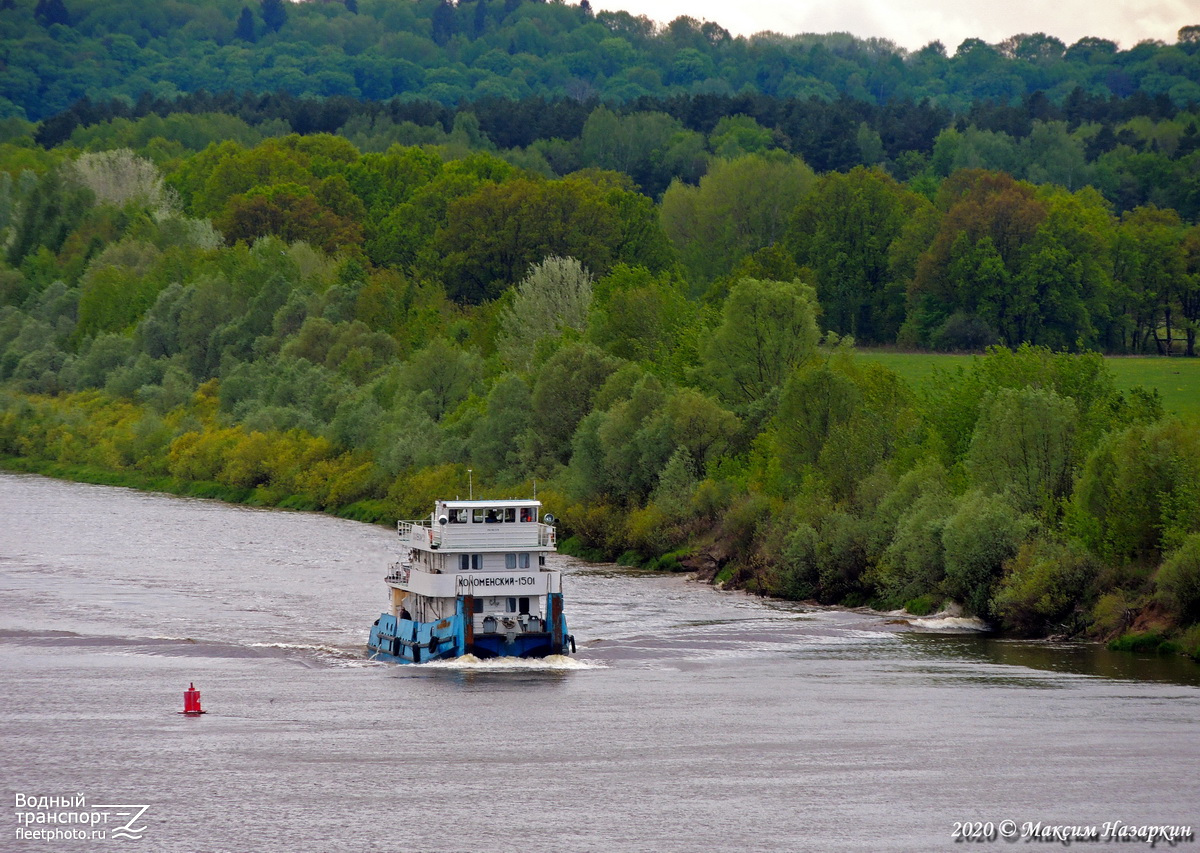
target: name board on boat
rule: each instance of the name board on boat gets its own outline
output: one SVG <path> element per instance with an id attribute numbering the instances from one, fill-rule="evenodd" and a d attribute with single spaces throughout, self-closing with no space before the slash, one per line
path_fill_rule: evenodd
<path id="1" fill-rule="evenodd" d="M 471 575 L 467 574 L 458 576 L 458 585 L 466 591 L 497 591 L 495 592 L 522 590 L 533 591 L 538 585 L 538 577 L 532 574 L 505 573 L 488 575 Z"/>

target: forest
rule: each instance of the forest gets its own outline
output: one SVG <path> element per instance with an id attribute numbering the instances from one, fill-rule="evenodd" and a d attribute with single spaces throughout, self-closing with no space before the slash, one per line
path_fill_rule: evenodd
<path id="1" fill-rule="evenodd" d="M 652 23 L 555 3 L 317 2 L 284 6 L 178 2 L 154 7 L 6 0 L 2 44 L 35 78 L 20 90 L 62 93 L 0 104 L 0 450 L 5 467 L 390 522 L 423 514 L 433 498 L 463 493 L 468 476 L 489 496 L 537 493 L 560 519 L 567 551 L 586 557 L 700 575 L 765 595 L 927 613 L 952 603 L 1014 635 L 1102 637 L 1128 646 L 1200 652 L 1200 423 L 1167 413 L 1154 390 L 1116 391 L 1102 353 L 1194 357 L 1200 316 L 1200 95 L 1196 32 L 1128 51 L 1034 40 L 912 53 L 846 36 L 733 39 L 707 23 Z M 323 62 L 377 59 L 401 74 L 386 36 L 426 64 L 411 86 L 288 91 L 255 78 L 273 46 L 303 42 Z M 549 39 L 528 56 L 581 73 L 508 91 L 435 89 L 456 70 L 535 32 Z M 918 389 L 855 352 L 861 344 L 981 354 Z M 179 86 L 152 58 L 178 46 L 221 71 L 220 85 Z M 742 76 L 820 59 L 820 92 Z M 705 87 L 671 76 L 693 24 Z M 88 59 L 45 70 L 27 57 L 53 55 L 52 44 L 96 45 Z M 896 68 L 889 92 L 850 79 L 882 64 Z M 229 47 L 257 69 L 239 77 Z M 128 64 L 109 86 L 102 81 L 120 55 Z M 585 75 L 573 52 L 600 63 Z"/>
<path id="2" fill-rule="evenodd" d="M 286 93 L 307 98 L 343 97 L 377 101 L 417 95 L 449 107 L 489 99 L 519 101 L 534 96 L 622 102 L 686 95 L 735 96 L 754 92 L 771 98 L 833 101 L 841 96 L 871 104 L 927 100 L 958 113 L 986 100 L 1005 105 L 1041 91 L 1050 102 L 1061 103 L 1077 88 L 1089 96 L 1165 98 L 1176 104 L 1200 102 L 1200 26 L 1183 27 L 1175 45 L 1146 41 L 1123 50 L 1111 40 L 1088 36 L 1070 45 L 1043 33 L 1017 33 L 995 45 L 973 37 L 951 46 L 937 41 L 910 52 L 884 39 L 858 39 L 848 33 L 790 35 L 770 32 L 735 38 L 718 23 L 682 16 L 664 25 L 626 12 L 593 11 L 590 4 L 520 0 L 325 0 L 295 3 L 284 0 L 2 0 L 0 26 L 6 74 L 0 76 L 0 113 L 41 121 L 81 99 L 171 99 L 194 92 Z"/>

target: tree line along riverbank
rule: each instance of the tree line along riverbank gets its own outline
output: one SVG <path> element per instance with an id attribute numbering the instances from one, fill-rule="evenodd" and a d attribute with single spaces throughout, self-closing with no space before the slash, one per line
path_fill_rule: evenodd
<path id="1" fill-rule="evenodd" d="M 926 160 L 882 149 L 871 163 L 810 165 L 788 140 L 749 114 L 724 115 L 696 130 L 671 113 L 593 105 L 577 110 L 578 134 L 535 152 L 496 145 L 464 112 L 420 139 L 392 121 L 331 133 L 294 133 L 304 111 L 286 98 L 248 102 L 246 115 L 164 110 L 77 122 L 54 139 L 20 117 L 0 119 L 0 454 L 36 470 L 273 506 L 322 510 L 385 523 L 422 514 L 433 498 L 462 493 L 470 471 L 481 495 L 538 493 L 561 519 L 565 548 L 578 554 L 663 569 L 692 568 L 722 583 L 784 598 L 927 611 L 953 601 L 1012 634 L 1088 636 L 1195 651 L 1200 617 L 1200 437 L 1186 394 L 1149 391 L 1096 353 L 1193 352 L 1200 290 L 1200 235 L 1190 208 L 1158 205 L 1194 156 L 1195 116 L 1167 101 L 1129 128 L 1122 163 L 1169 165 L 1113 184 L 1096 147 L 1087 183 L 1057 182 L 1046 152 L 1080 152 L 1092 130 L 1030 126 L 1019 144 L 968 126 L 938 129 Z M 889 364 L 854 342 L 982 353 L 942 369 L 928 352 Z M 1001 143 L 1022 154 L 1020 174 L 974 165 Z M 603 142 L 648 140 L 630 160 Z M 1137 139 L 1154 141 L 1157 153 L 1135 151 Z M 875 138 L 853 131 L 859 152 Z"/>

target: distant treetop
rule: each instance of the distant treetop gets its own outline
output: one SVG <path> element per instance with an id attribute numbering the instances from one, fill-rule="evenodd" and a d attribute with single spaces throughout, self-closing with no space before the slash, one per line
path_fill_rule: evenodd
<path id="1" fill-rule="evenodd" d="M 994 45 L 968 38 L 950 55 L 939 41 L 911 53 L 882 38 L 860 39 L 846 33 L 788 35 L 770 32 L 734 37 L 718 23 L 682 16 L 664 24 L 626 12 L 594 11 L 586 0 L 579 5 L 531 0 L 465 2 L 390 0 L 288 3 L 283 0 L 259 0 L 258 4 L 180 0 L 167 5 L 151 0 L 8 0 L 0 29 L 8 72 L 0 77 L 0 117 L 15 116 L 37 121 L 60 112 L 82 97 L 137 99 L 147 92 L 158 98 L 199 91 L 285 92 L 302 97 L 344 96 L 357 99 L 426 98 L 450 107 L 487 98 L 569 97 L 619 103 L 680 95 L 757 93 L 771 97 L 832 100 L 841 96 L 872 104 L 926 99 L 958 113 L 982 98 L 1011 102 L 1041 90 L 1056 104 L 1078 87 L 1091 95 L 1125 97 L 1135 91 L 1165 96 L 1178 106 L 1200 101 L 1200 24 L 1182 28 L 1174 45 L 1146 41 L 1123 52 L 1111 41 L 1087 36 L 1071 46 L 1043 33 L 1018 33 Z"/>

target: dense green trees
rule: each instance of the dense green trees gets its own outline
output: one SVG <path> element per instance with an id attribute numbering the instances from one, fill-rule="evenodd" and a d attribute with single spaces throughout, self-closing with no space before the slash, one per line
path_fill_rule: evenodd
<path id="1" fill-rule="evenodd" d="M 737 403 L 753 403 L 777 391 L 791 372 L 814 353 L 818 338 L 815 295 L 810 287 L 799 281 L 787 282 L 765 281 L 746 278 L 735 283 L 723 307 L 721 321 L 706 342 L 702 352 L 706 371 L 725 399 Z"/>
<path id="2" fill-rule="evenodd" d="M 469 467 L 483 492 L 539 489 L 581 552 L 668 567 L 690 556 L 725 581 L 784 596 L 925 610 L 950 602 L 1020 633 L 1115 631 L 1132 611 L 1177 627 L 1196 621 L 1196 537 L 1200 532 L 1197 424 L 1166 418 L 1151 392 L 1116 393 L 1098 351 L 1193 355 L 1200 307 L 1200 196 L 1190 172 L 1200 149 L 1200 127 L 1173 84 L 1108 98 L 1073 89 L 1080 76 L 1129 68 L 1134 59 L 1102 44 L 1063 45 L 1035 37 L 904 56 L 845 37 L 744 40 L 684 18 L 659 31 L 647 20 L 553 4 L 364 4 L 362 9 L 248 6 L 273 82 L 305 92 L 422 90 L 435 101 L 150 93 L 137 102 L 82 103 L 39 124 L 0 118 L 0 454 L 154 479 L 155 484 L 386 519 L 462 489 Z M 888 369 L 855 357 L 854 341 L 988 352 L 914 390 Z M 174 24 L 220 42 L 219 78 L 252 87 L 264 79 L 234 32 L 238 4 L 209 11 L 207 36 L 185 6 L 169 10 Z M 130 15 L 152 37 L 104 42 L 130 62 L 172 27 Z M 1139 62 L 1188 69 L 1192 42 L 1141 50 Z M 85 2 L 71 22 L 84 42 L 112 25 L 111 15 Z M 343 53 L 286 52 L 333 21 Z M 57 24 L 20 50 L 59 50 L 64 26 Z M 511 99 L 564 86 L 580 99 Z M 188 72 L 205 80 L 207 55 L 197 49 Z M 936 80 L 938 103 L 911 101 Z M 742 65 L 757 57 L 764 72 L 749 81 Z M 1050 95 L 1026 91 L 1032 71 Z M 587 99 L 619 92 L 626 104 Z M 5 39 L 26 24 L 2 21 Z"/>
<path id="3" fill-rule="evenodd" d="M 1137 424 L 1105 436 L 1086 460 L 1074 492 L 1071 519 L 1074 530 L 1093 552 L 1118 563 L 1153 563 L 1195 531 L 1200 518 L 1197 500 L 1197 477 L 1200 472 L 1200 432 L 1195 425 L 1168 419 L 1149 424 Z"/>
<path id="4" fill-rule="evenodd" d="M 648 362 L 682 380 L 689 369 L 674 356 L 691 352 L 714 362 L 726 357 L 701 353 L 695 333 L 698 316 L 685 299 L 708 285 L 719 300 L 740 277 L 808 278 L 814 283 L 821 327 L 865 341 L 903 343 L 954 349 L 1028 341 L 1058 348 L 1172 352 L 1193 351 L 1198 308 L 1195 236 L 1175 211 L 1145 206 L 1117 218 L 1095 191 L 1033 186 L 984 169 L 956 172 L 936 187 L 936 204 L 877 170 L 860 169 L 815 179 L 804 164 L 781 153 L 717 160 L 697 187 L 674 183 L 658 209 L 616 173 L 585 171 L 557 180 L 531 175 L 492 155 L 476 153 L 445 161 L 430 151 L 398 148 L 365 156 L 339 137 L 288 135 L 248 147 L 224 141 L 177 162 L 166 183 L 148 161 L 128 151 L 90 153 L 38 176 L 27 169 L 8 176 L 6 293 L 15 304 L 51 283 L 60 265 L 68 283 L 81 285 L 82 334 L 121 330 L 134 322 L 185 261 L 173 247 L 211 248 L 216 238 L 208 216 L 228 243 L 248 244 L 269 235 L 367 261 L 377 273 L 353 287 L 371 302 L 369 324 L 402 335 L 401 303 L 425 282 L 464 305 L 488 302 L 513 287 L 531 266 L 551 255 L 575 258 L 604 281 L 610 269 L 620 274 L 597 291 L 595 316 L 568 324 L 619 356 Z M 115 261 L 96 252 L 127 234 L 126 255 L 140 245 L 141 261 Z M 739 333 L 717 328 L 709 347 Z M 124 286 L 134 288 L 123 306 L 113 301 Z"/>
<path id="5" fill-rule="evenodd" d="M 785 494 L 818 482 L 828 493 L 843 499 L 855 496 L 864 480 L 901 447 L 911 441 L 916 420 L 911 393 L 893 373 L 875 364 L 858 364 L 843 350 L 820 362 L 811 358 L 789 375 L 783 387 L 774 417 L 775 465 L 783 477 Z"/>
<path id="6" fill-rule="evenodd" d="M 463 302 L 478 302 L 493 298 L 518 281 L 530 266 L 551 255 L 574 257 L 595 273 L 605 273 L 615 261 L 642 262 L 637 245 L 622 244 L 622 213 L 631 212 L 649 220 L 653 211 L 624 208 L 620 205 L 622 190 L 610 190 L 583 177 L 551 182 L 520 179 L 482 186 L 474 193 L 449 204 L 446 223 L 433 238 L 431 250 L 442 258 L 441 269 L 451 297 Z M 656 228 L 654 222 L 628 223 L 631 229 Z"/>
<path id="7" fill-rule="evenodd" d="M 963 167 L 999 170 L 1034 183 L 1057 183 L 1072 191 L 1092 183 L 1121 211 L 1150 203 L 1179 210 L 1189 219 L 1200 213 L 1195 104 L 1200 101 L 1197 42 L 1181 34 L 1176 44 L 1143 43 L 1123 52 L 1110 42 L 1086 38 L 1064 50 L 1043 34 L 1016 36 L 996 46 L 970 38 L 949 55 L 939 43 L 911 53 L 881 40 L 859 40 L 844 34 L 730 38 L 718 25 L 681 18 L 662 27 L 644 18 L 535 1 L 475 4 L 372 2 L 356 13 L 343 4 L 207 4 L 186 0 L 165 11 L 142 0 L 75 0 L 67 25 L 43 2 L 17 0 L 0 25 L 8 72 L 0 81 L 0 116 L 42 121 L 35 131 L 42 145 L 131 146 L 159 162 L 234 134 L 244 143 L 283 133 L 342 133 L 365 150 L 383 152 L 392 144 L 494 145 L 514 159 L 560 176 L 588 167 L 623 171 L 650 197 L 658 197 L 675 179 L 694 185 L 704 176 L 706 160 L 785 150 L 821 173 L 879 166 L 905 181 L 923 172 L 940 179 Z M 206 128 L 180 128 L 171 113 L 207 114 Z M 241 127 L 213 134 L 214 114 L 236 115 Z"/>
<path id="8" fill-rule="evenodd" d="M 815 179 L 811 169 L 800 160 L 785 156 L 764 156 L 753 152 L 731 160 L 717 159 L 696 186 L 677 180 L 670 185 L 662 199 L 662 220 L 664 229 L 678 249 L 683 263 L 694 281 L 707 282 L 727 274 L 745 257 L 760 249 L 772 247 L 783 238 L 790 214 L 810 190 Z"/>
<path id="9" fill-rule="evenodd" d="M 888 255 L 894 243 L 901 240 L 906 226 L 933 216 L 927 199 L 906 189 L 882 172 L 858 167 L 847 174 L 831 173 L 821 178 L 809 197 L 794 207 L 787 243 L 801 265 L 812 268 L 816 276 L 818 296 L 824 309 L 823 327 L 865 343 L 894 341 L 904 317 L 905 283 Z"/>
<path id="10" fill-rule="evenodd" d="M 949 55 L 937 42 L 911 54 L 881 39 L 860 40 L 845 34 L 763 35 L 733 38 L 716 23 L 681 17 L 664 25 L 623 12 L 592 13 L 582 6 L 538 2 L 405 4 L 384 0 L 354 4 L 289 5 L 278 0 L 212 5 L 189 0 L 165 8 L 139 0 L 100 3 L 95 0 L 13 0 L 0 33 L 12 46 L 7 65 L 23 72 L 0 83 L 0 106 L 37 121 L 84 97 L 137 99 L 146 91 L 156 98 L 206 89 L 375 98 L 420 94 L 447 105 L 494 96 L 518 98 L 536 94 L 617 101 L 696 93 L 721 98 L 748 91 L 775 97 L 835 99 L 840 95 L 879 105 L 928 98 L 959 109 L 989 98 L 996 106 L 980 115 L 1009 133 L 1022 127 L 1002 105 L 1044 91 L 1055 105 L 1074 93 L 1068 122 L 1094 111 L 1098 93 L 1126 96 L 1133 92 L 1182 103 L 1199 100 L 1195 40 L 1182 34 L 1174 45 L 1143 43 L 1124 51 L 1101 39 L 1085 38 L 1070 47 L 1042 34 L 1015 36 L 995 46 L 970 38 Z M 878 131 L 885 150 L 902 137 L 923 134 L 929 129 L 917 120 Z M 75 68 L 70 58 L 88 55 L 88 65 Z M 820 168 L 845 168 L 847 163 L 821 163 Z"/>
<path id="11" fill-rule="evenodd" d="M 1025 512 L 1039 512 L 1044 516 L 1054 518 L 1060 501 L 1070 493 L 1072 485 L 1073 449 L 1074 433 L 1078 420 L 1075 401 L 1058 395 L 1052 390 L 1027 387 L 1019 389 L 1000 388 L 983 403 L 966 462 L 973 481 L 991 493 L 1003 493 L 1015 507 Z"/>
<path id="12" fill-rule="evenodd" d="M 528 274 L 516 287 L 512 301 L 499 315 L 500 330 L 497 334 L 496 347 L 509 366 L 529 370 L 541 342 L 572 332 L 580 332 L 585 328 L 592 299 L 592 275 L 576 259 L 551 256 L 532 266 Z"/>

